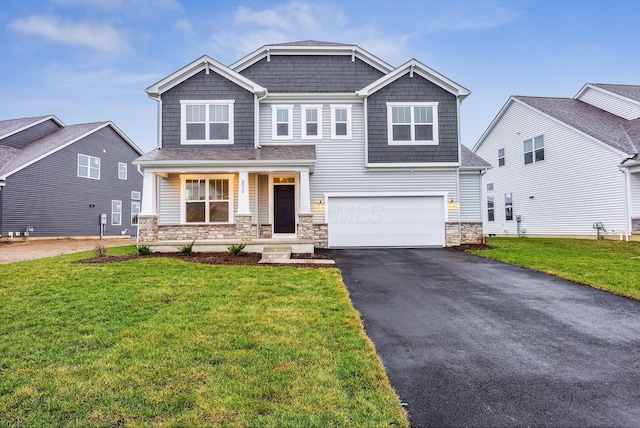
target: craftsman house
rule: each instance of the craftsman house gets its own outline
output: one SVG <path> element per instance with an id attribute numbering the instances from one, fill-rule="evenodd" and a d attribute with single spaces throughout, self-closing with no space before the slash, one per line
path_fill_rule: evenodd
<path id="1" fill-rule="evenodd" d="M 139 241 L 158 251 L 170 251 L 193 240 L 212 249 L 224 249 L 233 242 L 245 242 L 253 252 L 270 242 L 288 243 L 294 252 L 312 252 L 314 247 L 393 246 L 402 247 L 455 245 L 481 239 L 481 175 L 490 165 L 460 144 L 459 119 L 460 104 L 470 91 L 414 59 L 396 68 L 354 45 L 307 41 L 265 46 L 227 67 L 205 55 L 146 89 L 149 96 L 158 102 L 158 147 L 135 161 L 145 172 Z"/>
<path id="2" fill-rule="evenodd" d="M 142 176 L 131 162 L 144 153 L 111 122 L 102 122 L 72 125 L 66 125 L 53 115 L 0 121 L 0 237 L 9 239 L 33 237 L 85 237 L 135 235 L 141 203 Z"/>
<path id="3" fill-rule="evenodd" d="M 587 84 L 572 98 L 514 96 L 510 98 L 474 147 L 473 151 L 494 165 L 484 176 L 484 233 L 497 235 L 594 237 L 609 235 L 617 239 L 628 239 L 632 233 L 640 232 L 640 85 Z"/>

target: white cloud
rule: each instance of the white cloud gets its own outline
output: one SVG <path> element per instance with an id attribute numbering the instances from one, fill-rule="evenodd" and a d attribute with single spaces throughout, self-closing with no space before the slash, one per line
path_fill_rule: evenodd
<path id="1" fill-rule="evenodd" d="M 430 5 L 429 19 L 424 20 L 424 28 L 427 33 L 484 30 L 494 28 L 514 21 L 520 16 L 520 12 L 514 7 L 513 3 L 502 3 L 499 1 L 479 2 L 476 0 L 462 0 L 453 2 L 438 2 Z"/>
<path id="2" fill-rule="evenodd" d="M 65 21 L 57 17 L 32 15 L 26 18 L 16 20 L 11 23 L 11 28 L 15 30 L 26 34 L 42 36 L 52 41 L 65 44 L 85 46 L 98 51 L 107 52 L 120 52 L 129 50 L 129 44 L 125 36 L 120 32 L 110 26 L 97 24 Z"/>
<path id="3" fill-rule="evenodd" d="M 181 9 L 181 4 L 175 0 L 52 0 L 56 3 L 64 5 L 79 5 L 87 7 L 99 7 L 105 9 L 133 9 L 139 11 L 149 11 L 161 9 L 162 10 L 170 10 Z"/>
<path id="4" fill-rule="evenodd" d="M 175 28 L 182 32 L 189 34 L 193 32 L 193 28 L 189 20 L 185 19 L 178 19 L 175 24 Z"/>
<path id="5" fill-rule="evenodd" d="M 297 28 L 303 28 L 307 31 L 316 31 L 318 26 L 314 19 L 315 14 L 311 6 L 305 3 L 297 1 L 293 1 L 289 3 L 277 5 L 274 8 L 257 11 L 241 6 L 235 12 L 234 20 L 236 24 L 255 24 L 264 27 L 289 31 L 293 31 Z"/>

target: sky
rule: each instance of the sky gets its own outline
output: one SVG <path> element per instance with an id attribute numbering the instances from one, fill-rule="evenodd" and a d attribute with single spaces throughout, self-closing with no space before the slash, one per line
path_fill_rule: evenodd
<path id="1" fill-rule="evenodd" d="M 461 142 L 472 148 L 511 95 L 572 97 L 587 83 L 640 84 L 640 0 L 405 0 L 401 1 L 355 0 L 259 0 L 5 0 L 0 11 L 0 79 L 1 85 L 0 120 L 53 114 L 67 125 L 111 120 L 146 153 L 157 146 L 157 105 L 143 90 L 206 53 L 227 66 L 266 44 L 310 40 L 355 44 L 395 67 L 414 58 L 473 92 L 461 105 Z"/>

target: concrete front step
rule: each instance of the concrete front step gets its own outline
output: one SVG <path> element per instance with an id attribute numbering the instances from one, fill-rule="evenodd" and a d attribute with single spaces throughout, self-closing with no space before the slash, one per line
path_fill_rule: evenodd
<path id="1" fill-rule="evenodd" d="M 290 260 L 292 250 L 290 245 L 264 245 L 262 253 L 262 260 Z"/>

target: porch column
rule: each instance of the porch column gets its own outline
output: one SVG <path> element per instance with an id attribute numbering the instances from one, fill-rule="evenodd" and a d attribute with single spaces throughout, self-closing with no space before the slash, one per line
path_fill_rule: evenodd
<path id="1" fill-rule="evenodd" d="M 238 205 L 237 214 L 244 215 L 250 215 L 249 191 L 249 187 L 248 170 L 239 170 L 238 196 Z"/>
<path id="2" fill-rule="evenodd" d="M 300 171 L 300 189 L 299 212 L 301 214 L 306 214 L 311 213 L 310 193 L 309 174 L 309 170 Z"/>
<path id="3" fill-rule="evenodd" d="M 143 186 L 142 197 L 141 210 L 140 215 L 156 215 L 156 174 L 145 170 L 143 178 Z"/>

